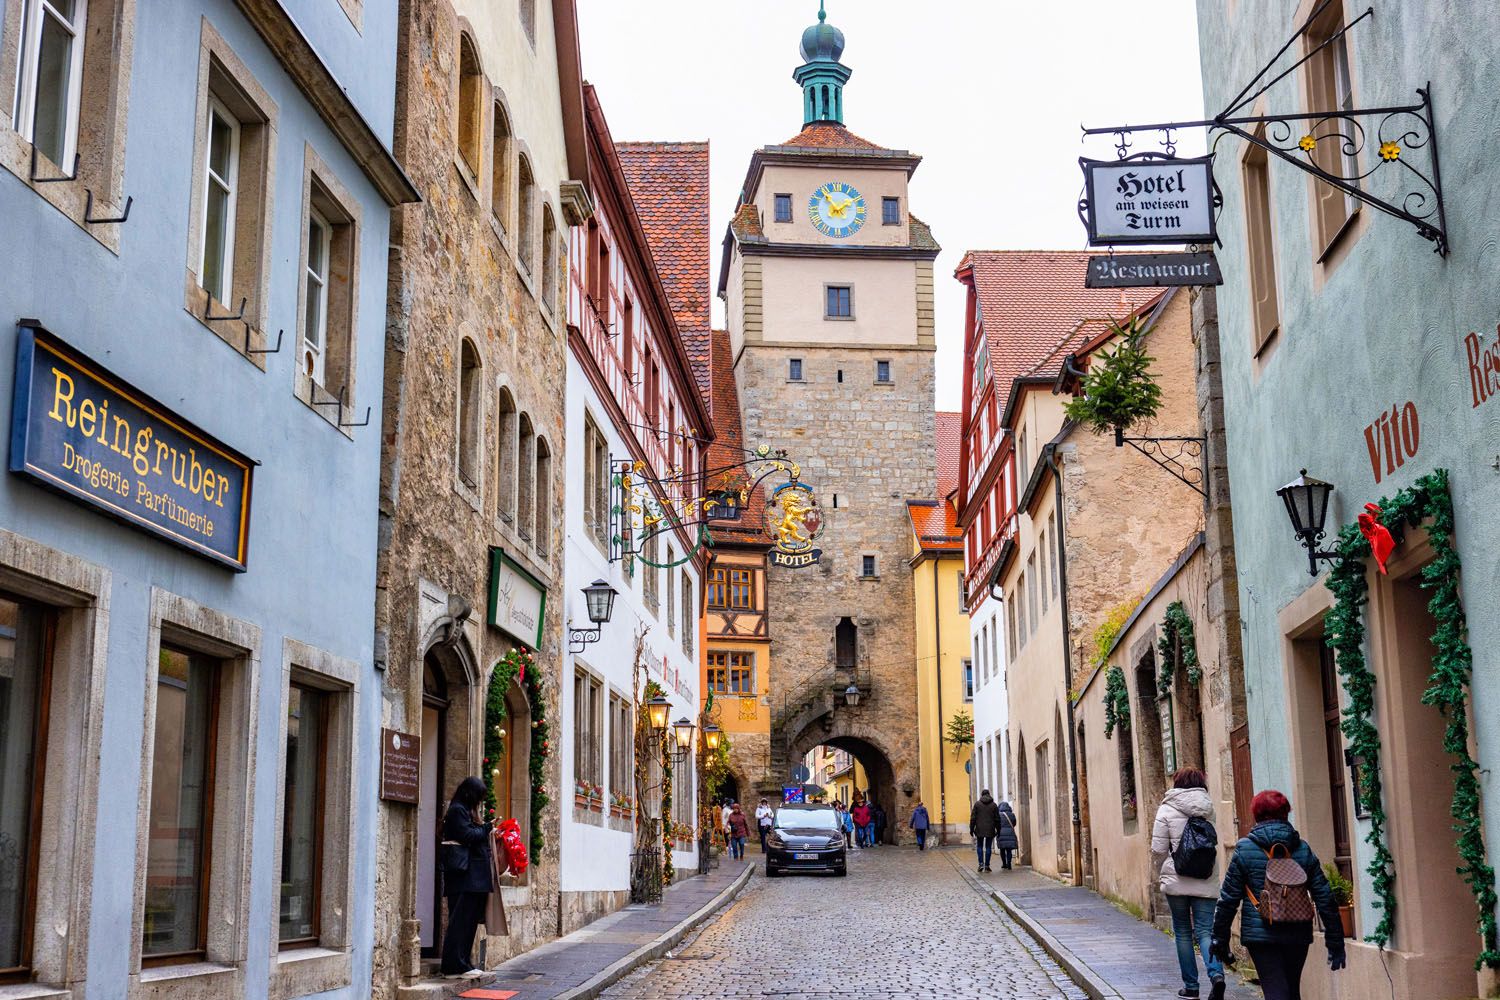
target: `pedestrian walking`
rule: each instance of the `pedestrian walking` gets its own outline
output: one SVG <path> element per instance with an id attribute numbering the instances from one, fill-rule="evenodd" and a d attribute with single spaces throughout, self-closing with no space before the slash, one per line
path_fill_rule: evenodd
<path id="1" fill-rule="evenodd" d="M 843 834 L 847 850 L 855 847 L 853 840 L 854 827 L 852 816 L 847 807 L 841 801 L 834 803 L 839 822 L 839 827 Z"/>
<path id="2" fill-rule="evenodd" d="M 983 789 L 979 799 L 972 807 L 969 829 L 975 843 L 979 873 L 990 872 L 994 840 L 1000 829 L 1000 811 L 989 790 Z"/>
<path id="3" fill-rule="evenodd" d="M 729 820 L 729 833 L 731 849 L 731 854 L 734 859 L 743 859 L 746 841 L 749 833 L 748 817 L 742 812 L 740 804 L 737 802 L 732 804 Z"/>
<path id="4" fill-rule="evenodd" d="M 873 823 L 870 806 L 862 799 L 856 802 L 851 812 L 856 829 L 856 839 L 858 846 L 863 848 L 872 846 Z"/>
<path id="5" fill-rule="evenodd" d="M 1012 870 L 1014 853 L 1019 848 L 1018 829 L 1016 814 L 1007 800 L 998 802 L 999 818 L 999 828 L 996 838 L 995 845 L 1000 854 L 1002 862 L 1002 870 Z"/>
<path id="6" fill-rule="evenodd" d="M 919 851 L 925 851 L 925 843 L 930 822 L 928 812 L 924 804 L 919 798 L 914 808 L 909 823 L 915 834 Z"/>
<path id="7" fill-rule="evenodd" d="M 1212 930 L 1220 886 L 1216 872 L 1217 836 L 1210 821 L 1214 809 L 1203 771 L 1187 767 L 1176 772 L 1155 817 L 1151 842 L 1152 865 L 1158 870 L 1158 883 L 1169 907 L 1183 986 L 1177 996 L 1189 1000 L 1200 997 L 1200 979 L 1194 949 L 1195 941 L 1209 979 L 1211 1000 L 1222 1000 L 1225 988 L 1224 966 L 1212 953 Z"/>
<path id="8" fill-rule="evenodd" d="M 732 809 L 732 804 L 730 799 L 726 797 L 721 804 L 720 815 L 720 825 L 724 832 L 726 839 L 726 843 L 729 836 L 729 819 Z"/>
<path id="9" fill-rule="evenodd" d="M 885 843 L 887 822 L 887 814 L 877 800 L 872 807 L 872 814 L 873 832 L 872 843 L 878 846 Z"/>
<path id="10" fill-rule="evenodd" d="M 445 979 L 481 978 L 485 970 L 475 968 L 471 962 L 475 934 L 487 907 L 488 897 L 494 889 L 491 854 L 493 836 L 490 822 L 480 822 L 478 817 L 485 795 L 485 786 L 479 777 L 469 776 L 460 782 L 446 810 L 441 829 L 439 850 L 441 863 L 443 891 L 447 902 L 448 922 L 442 941 L 440 971 Z"/>
<path id="11" fill-rule="evenodd" d="M 1345 968 L 1346 954 L 1341 921 L 1327 880 L 1316 855 L 1288 821 L 1290 803 L 1279 790 L 1263 790 L 1254 797 L 1251 807 L 1255 825 L 1237 844 L 1226 869 L 1215 913 L 1211 947 L 1217 959 L 1230 963 L 1230 931 L 1237 908 L 1241 915 L 1240 934 L 1256 970 L 1266 1000 L 1301 1000 L 1300 981 L 1313 936 L 1314 913 L 1321 919 L 1330 970 L 1337 971 Z"/>
<path id="12" fill-rule="evenodd" d="M 767 838 L 772 829 L 774 821 L 774 813 L 770 806 L 767 798 L 761 797 L 755 814 L 761 848 L 763 855 L 767 850 Z"/>

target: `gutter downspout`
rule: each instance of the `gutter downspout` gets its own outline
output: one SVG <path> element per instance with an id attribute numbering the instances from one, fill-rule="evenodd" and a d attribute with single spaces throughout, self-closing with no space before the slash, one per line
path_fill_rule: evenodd
<path id="1" fill-rule="evenodd" d="M 1067 704 L 1067 741 L 1069 764 L 1071 799 L 1071 853 L 1073 858 L 1071 882 L 1075 886 L 1082 885 L 1082 865 L 1081 816 L 1078 786 L 1078 769 L 1076 741 L 1075 703 L 1071 695 L 1072 682 L 1070 625 L 1065 547 L 1066 525 L 1062 473 L 1057 457 L 1055 444 L 1049 443 L 1046 447 L 1046 461 L 1054 476 L 1054 492 L 1058 528 L 1056 532 L 1054 562 L 1059 574 L 1060 615 L 1062 620 L 1063 660 L 1065 679 L 1064 693 Z"/>
<path id="2" fill-rule="evenodd" d="M 939 578 L 940 559 L 932 559 L 933 570 L 933 589 L 935 661 L 935 668 L 937 745 L 938 751 L 937 766 L 939 783 L 940 805 L 939 846 L 946 846 L 946 799 L 943 736 L 942 673 L 941 624 Z"/>

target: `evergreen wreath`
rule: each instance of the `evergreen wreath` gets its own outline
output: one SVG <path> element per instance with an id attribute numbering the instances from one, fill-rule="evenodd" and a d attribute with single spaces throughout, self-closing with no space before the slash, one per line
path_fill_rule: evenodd
<path id="1" fill-rule="evenodd" d="M 487 692 L 485 714 L 484 757 L 487 765 L 491 766 L 491 779 L 495 777 L 492 763 L 503 754 L 504 739 L 513 738 L 513 734 L 499 735 L 506 717 L 505 692 L 518 678 L 527 696 L 532 728 L 528 773 L 531 793 L 529 853 L 534 864 L 539 860 L 544 844 L 541 819 L 542 812 L 550 801 L 546 789 L 546 760 L 550 755 L 550 728 L 547 722 L 541 672 L 535 668 L 535 655 L 528 650 L 517 647 L 511 649 L 494 667 Z M 490 817 L 495 818 L 496 801 L 492 781 L 486 783 L 486 802 Z"/>
<path id="2" fill-rule="evenodd" d="M 1101 350 L 1079 383 L 1080 394 L 1066 404 L 1065 412 L 1068 419 L 1086 426 L 1096 434 L 1111 430 L 1124 431 L 1138 423 L 1156 416 L 1162 403 L 1163 389 L 1151 378 L 1150 367 L 1154 360 L 1144 349 L 1142 342 L 1149 329 L 1144 318 L 1137 314 L 1124 326 L 1111 320 L 1110 331 L 1121 339 L 1113 352 Z"/>
<path id="3" fill-rule="evenodd" d="M 1104 697 L 1105 723 L 1105 737 L 1111 739 L 1114 731 L 1117 727 L 1123 732 L 1130 728 L 1131 714 L 1129 695 L 1123 670 L 1118 666 L 1110 666 L 1106 672 L 1106 683 Z"/>
<path id="4" fill-rule="evenodd" d="M 1196 686 L 1200 682 L 1202 673 L 1196 650 L 1194 625 L 1181 601 L 1175 601 L 1167 606 L 1157 649 L 1159 661 L 1158 694 L 1164 697 L 1171 693 L 1176 669 L 1180 665 L 1185 671 L 1190 683 Z"/>
<path id="5" fill-rule="evenodd" d="M 660 756 L 662 774 L 661 789 L 662 839 L 662 888 L 670 887 L 674 878 L 674 866 L 672 854 L 674 849 L 674 823 L 672 819 L 673 795 L 673 775 L 672 754 L 668 740 L 662 740 Z"/>
<path id="6" fill-rule="evenodd" d="M 1497 943 L 1495 871 L 1486 860 L 1477 763 L 1468 752 L 1467 698 L 1472 666 L 1465 614 L 1459 595 L 1460 560 L 1452 540 L 1454 521 L 1447 471 L 1440 468 L 1378 506 L 1380 523 L 1398 537 L 1405 526 L 1416 526 L 1429 517 L 1428 536 L 1435 558 L 1421 570 L 1422 586 L 1433 593 L 1427 606 L 1435 621 L 1433 668 L 1421 702 L 1436 707 L 1447 721 L 1443 747 L 1453 759 L 1454 791 L 1451 809 L 1461 863 L 1458 872 L 1470 887 L 1478 909 L 1477 928 L 1483 947 L 1475 967 L 1500 968 L 1500 948 Z M 1365 780 L 1360 791 L 1360 806 L 1370 814 L 1371 828 L 1366 840 L 1375 851 L 1368 868 L 1382 918 L 1366 939 L 1382 947 L 1389 941 L 1395 919 L 1394 862 L 1384 840 L 1388 817 L 1382 807 L 1379 734 L 1371 720 L 1375 679 L 1362 654 L 1365 634 L 1361 611 L 1369 599 L 1364 564 L 1372 549 L 1357 525 L 1346 525 L 1340 532 L 1336 549 L 1338 557 L 1326 583 L 1336 601 L 1326 620 L 1326 642 L 1333 650 L 1349 701 L 1341 725 L 1351 752 L 1364 760 Z"/>

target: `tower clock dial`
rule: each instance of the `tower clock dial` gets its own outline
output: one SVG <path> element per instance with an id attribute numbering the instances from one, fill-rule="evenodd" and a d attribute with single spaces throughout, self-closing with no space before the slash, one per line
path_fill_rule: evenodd
<path id="1" fill-rule="evenodd" d="M 809 216 L 815 228 L 824 235 L 836 238 L 845 238 L 858 231 L 866 222 L 867 206 L 864 197 L 852 185 L 837 181 L 830 181 L 820 186 L 809 199 Z"/>

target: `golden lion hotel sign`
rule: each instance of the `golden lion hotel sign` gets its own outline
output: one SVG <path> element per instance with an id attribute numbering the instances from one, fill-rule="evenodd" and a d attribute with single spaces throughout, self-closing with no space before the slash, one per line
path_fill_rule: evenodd
<path id="1" fill-rule="evenodd" d="M 19 329 L 10 448 L 10 470 L 240 572 L 245 570 L 253 463 L 39 328 L 24 322 Z"/>

